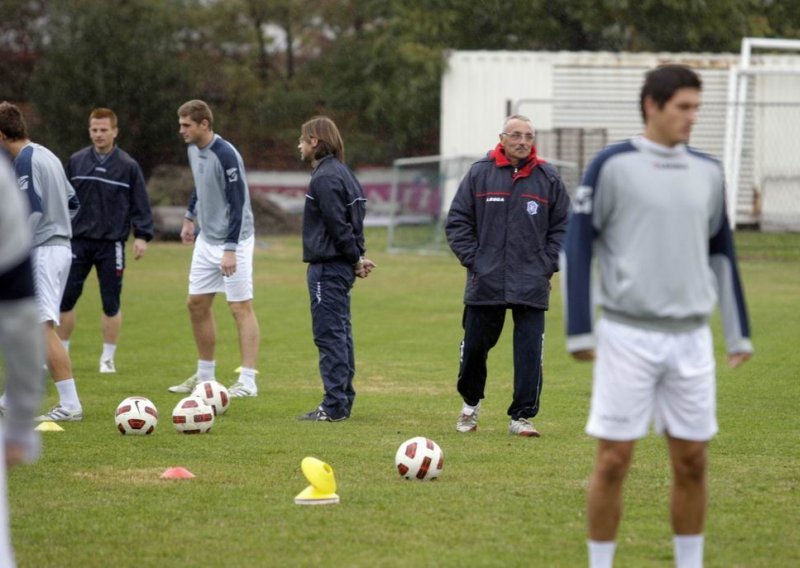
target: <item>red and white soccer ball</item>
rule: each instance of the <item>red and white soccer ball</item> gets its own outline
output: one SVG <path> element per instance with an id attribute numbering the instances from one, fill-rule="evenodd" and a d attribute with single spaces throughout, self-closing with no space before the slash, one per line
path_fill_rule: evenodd
<path id="1" fill-rule="evenodd" d="M 197 384 L 194 388 L 191 395 L 200 398 L 210 406 L 211 406 L 216 416 L 224 414 L 228 408 L 230 403 L 230 396 L 226 387 L 216 381 L 204 381 Z"/>
<path id="2" fill-rule="evenodd" d="M 406 479 L 431 480 L 438 478 L 443 468 L 443 453 L 440 447 L 433 441 L 422 436 L 418 436 L 403 442 L 398 449 L 395 456 L 395 464 L 400 475 Z"/>
<path id="3" fill-rule="evenodd" d="M 193 396 L 189 396 L 180 400 L 173 410 L 172 415 L 173 424 L 176 430 L 185 434 L 194 434 L 205 433 L 209 431 L 213 425 L 215 417 L 213 409 L 201 399 Z"/>
<path id="4" fill-rule="evenodd" d="M 124 435 L 150 435 L 154 430 L 158 421 L 158 413 L 156 407 L 149 399 L 139 396 L 132 396 L 124 399 L 117 407 L 115 413 L 115 420 L 118 430 Z"/>

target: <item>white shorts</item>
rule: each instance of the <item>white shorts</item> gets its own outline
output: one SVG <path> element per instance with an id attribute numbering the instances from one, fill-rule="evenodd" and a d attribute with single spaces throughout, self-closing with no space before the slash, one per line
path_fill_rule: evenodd
<path id="1" fill-rule="evenodd" d="M 32 252 L 36 296 L 39 309 L 39 322 L 53 321 L 56 326 L 60 323 L 60 310 L 61 300 L 66 286 L 72 260 L 71 247 L 55 245 L 35 247 Z"/>
<path id="2" fill-rule="evenodd" d="M 218 245 L 207 243 L 200 232 L 195 242 L 189 278 L 189 294 L 194 295 L 224 292 L 229 302 L 247 301 L 253 299 L 253 281 L 252 276 L 253 270 L 254 236 L 238 243 L 236 251 L 236 272 L 229 277 L 224 277 L 221 273 L 220 265 L 224 251 L 224 245 Z"/>
<path id="3" fill-rule="evenodd" d="M 715 364 L 711 332 L 708 326 L 685 332 L 673 332 L 669 333 L 638 328 L 601 318 L 597 327 L 598 341 L 590 413 L 586 429 L 588 434 L 597 438 L 614 441 L 630 441 L 646 436 L 651 420 L 657 433 L 665 433 L 674 438 L 692 441 L 708 441 L 717 433 Z"/>

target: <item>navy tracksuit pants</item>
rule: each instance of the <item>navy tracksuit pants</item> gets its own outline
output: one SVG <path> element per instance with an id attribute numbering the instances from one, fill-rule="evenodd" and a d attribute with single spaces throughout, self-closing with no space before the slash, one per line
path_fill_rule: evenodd
<path id="1" fill-rule="evenodd" d="M 314 341 L 319 351 L 319 367 L 325 393 L 321 405 L 327 414 L 335 419 L 350 415 L 355 395 L 353 380 L 355 369 L 354 346 L 351 324 L 350 301 L 350 292 L 355 280 L 353 268 L 347 261 L 332 261 L 330 262 L 309 264 L 307 274 Z"/>
<path id="2" fill-rule="evenodd" d="M 466 305 L 463 317 L 464 339 L 461 345 L 461 357 L 457 388 L 466 403 L 473 406 L 483 399 L 487 375 L 487 364 L 488 353 L 496 344 L 502 332 L 507 309 L 512 309 L 514 324 L 513 346 L 514 356 L 514 389 L 512 402 L 507 413 L 513 419 L 534 417 L 538 413 L 542 381 L 542 354 L 544 335 L 544 310 L 521 305 Z"/>

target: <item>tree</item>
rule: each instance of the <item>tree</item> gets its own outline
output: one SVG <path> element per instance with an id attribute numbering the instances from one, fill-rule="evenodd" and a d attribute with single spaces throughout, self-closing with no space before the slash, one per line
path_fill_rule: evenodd
<path id="1" fill-rule="evenodd" d="M 3 0 L 2 13 L 0 20 L 0 100 L 19 101 L 25 100 L 31 75 L 41 41 L 43 18 L 45 11 L 44 2 L 31 0 Z"/>
<path id="2" fill-rule="evenodd" d="M 187 69 L 183 66 L 178 37 L 181 30 L 182 3 L 174 0 L 131 0 L 115 3 L 98 0 L 71 0 L 52 4 L 48 17 L 49 40 L 35 69 L 32 84 L 32 98 L 43 120 L 45 128 L 41 137 L 63 158 L 87 143 L 88 115 L 93 107 L 104 106 L 113 109 L 120 119 L 120 144 L 136 158 L 147 175 L 157 163 L 165 160 L 174 161 L 182 147 L 177 138 L 177 108 L 187 98 L 188 86 Z"/>

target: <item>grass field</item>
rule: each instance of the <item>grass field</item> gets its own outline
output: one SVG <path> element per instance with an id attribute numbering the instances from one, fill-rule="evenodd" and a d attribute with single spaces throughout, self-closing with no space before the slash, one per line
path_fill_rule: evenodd
<path id="1" fill-rule="evenodd" d="M 260 393 L 257 399 L 236 400 L 207 436 L 181 436 L 170 426 L 170 412 L 179 398 L 165 388 L 193 373 L 196 356 L 184 302 L 190 249 L 176 244 L 154 244 L 141 262 L 128 261 L 123 304 L 125 321 L 115 375 L 99 375 L 99 300 L 95 282 L 89 284 L 80 303 L 71 354 L 86 417 L 82 423 L 66 424 L 64 433 L 44 433 L 44 455 L 36 465 L 17 468 L 9 474 L 13 535 L 20 567 L 299 566 L 585 566 L 585 486 L 595 444 L 582 432 L 589 402 L 591 367 L 571 361 L 565 354 L 560 293 L 554 293 L 548 321 L 542 411 L 535 421 L 542 439 L 519 439 L 508 437 L 505 411 L 511 395 L 510 325 L 490 357 L 490 375 L 478 433 L 458 435 L 453 428 L 460 404 L 455 388 L 464 273 L 452 256 L 386 255 L 384 232 L 369 233 L 370 255 L 380 265 L 367 281 L 359 281 L 353 293 L 358 395 L 352 420 L 334 424 L 297 422 L 294 417 L 315 407 L 322 397 L 298 238 L 267 238 L 256 251 L 256 307 L 261 326 Z M 800 566 L 800 276 L 800 235 L 738 234 L 738 244 L 757 354 L 742 370 L 719 367 L 719 416 L 721 432 L 711 445 L 711 500 L 706 535 L 706 567 Z M 626 490 L 616 567 L 672 566 L 672 548 L 668 517 L 669 472 L 663 440 L 652 436 L 639 444 Z M 445 470 L 438 482 L 404 482 L 394 471 L 393 455 L 400 442 L 418 434 L 435 439 L 445 451 Z M 329 462 L 335 469 L 341 505 L 324 507 L 296 507 L 292 498 L 306 486 L 299 461 L 309 454 Z M 114 429 L 113 412 L 121 398 L 139 394 L 152 398 L 162 414 L 158 429 L 149 437 L 123 437 Z M 218 303 L 218 378 L 229 385 L 239 358 L 234 325 L 221 297 Z M 169 466 L 185 466 L 197 476 L 191 481 L 162 481 L 158 476 Z M 715 320 L 718 361 L 722 362 L 722 340 Z M 48 384 L 47 406 L 56 402 L 55 388 Z"/>

